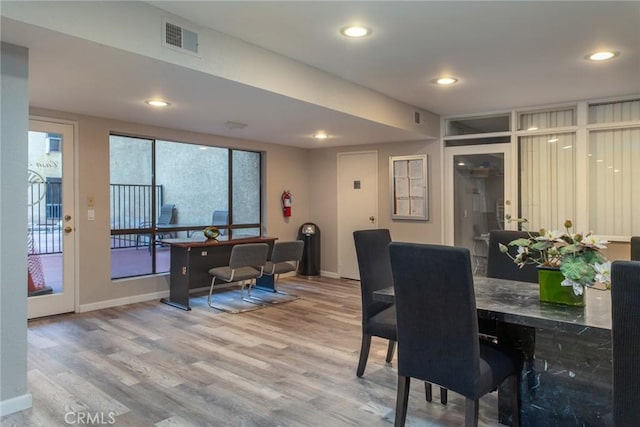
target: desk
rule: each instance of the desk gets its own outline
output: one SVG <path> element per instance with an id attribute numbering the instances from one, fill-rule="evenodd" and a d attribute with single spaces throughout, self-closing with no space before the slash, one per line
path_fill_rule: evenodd
<path id="1" fill-rule="evenodd" d="M 222 236 L 215 240 L 205 240 L 204 236 L 200 239 L 162 239 L 161 243 L 169 245 L 171 250 L 170 273 L 170 295 L 168 299 L 164 298 L 160 302 L 185 310 L 190 310 L 189 303 L 189 290 L 209 286 L 211 282 L 211 277 L 207 271 L 212 268 L 228 265 L 232 248 L 235 244 L 256 243 L 266 243 L 270 245 L 269 254 L 276 238 L 266 237 L 252 237 L 229 240 L 226 236 Z"/>
<path id="2" fill-rule="evenodd" d="M 537 284 L 480 277 L 475 277 L 474 282 L 478 317 L 496 320 L 498 327 L 498 338 L 502 343 L 520 349 L 525 356 L 520 393 L 522 397 L 521 426 L 612 426 L 612 365 L 611 342 L 611 309 L 610 292 L 587 288 L 586 307 L 580 308 L 540 303 Z M 499 415 L 501 422 L 506 422 L 509 411 L 508 397 L 505 389 L 501 388 L 499 398 Z M 393 287 L 374 292 L 374 300 L 394 302 Z"/>

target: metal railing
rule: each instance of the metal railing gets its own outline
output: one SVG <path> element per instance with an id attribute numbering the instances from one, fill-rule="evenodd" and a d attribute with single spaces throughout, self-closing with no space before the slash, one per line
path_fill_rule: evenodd
<path id="1" fill-rule="evenodd" d="M 113 233 L 114 230 L 128 230 L 140 228 L 148 228 L 151 223 L 153 185 L 126 184 L 110 184 L 110 196 L 111 204 L 110 209 L 111 227 L 112 233 L 111 240 L 111 248 L 121 248 L 136 247 L 140 245 L 148 244 L 149 234 L 144 232 L 140 234 L 117 234 Z M 156 185 L 156 214 L 159 214 L 163 201 L 163 185 Z"/>
<path id="2" fill-rule="evenodd" d="M 62 184 L 59 182 L 29 182 L 28 187 L 28 231 L 30 235 L 33 248 L 30 249 L 36 254 L 53 254 L 62 252 L 62 207 L 61 203 L 62 199 Z"/>
<path id="3" fill-rule="evenodd" d="M 37 182 L 28 184 L 28 229 L 33 245 L 34 254 L 54 254 L 62 252 L 63 223 L 62 200 L 62 184 L 58 182 Z M 111 184 L 111 229 L 135 229 L 150 223 L 151 214 L 152 192 L 152 185 Z M 148 244 L 149 235 L 142 234 L 111 235 L 111 248 L 133 247 Z M 156 186 L 156 212 L 159 212 L 163 201 L 163 186 Z"/>

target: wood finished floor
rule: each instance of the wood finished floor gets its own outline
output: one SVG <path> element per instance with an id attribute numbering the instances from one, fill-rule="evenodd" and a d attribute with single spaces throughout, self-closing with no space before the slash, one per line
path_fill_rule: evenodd
<path id="1" fill-rule="evenodd" d="M 56 316 L 28 322 L 28 388 L 33 397 L 33 408 L 0 419 L 1 426 L 58 426 L 79 425 L 78 419 L 92 420 L 94 425 L 139 426 L 391 426 L 393 422 L 396 387 L 396 359 L 390 364 L 385 364 L 386 341 L 374 338 L 364 378 L 355 377 L 360 343 L 360 302 L 358 282 L 348 280 L 288 278 L 281 281 L 280 288 L 302 297 L 295 301 L 241 314 L 222 313 L 207 307 L 206 296 L 192 297 L 192 311 L 187 312 L 153 301 L 85 313 Z M 458 426 L 463 424 L 464 400 L 450 391 L 448 406 L 441 405 L 436 387 L 433 404 L 425 402 L 423 384 L 414 380 L 410 395 L 407 426 Z M 497 426 L 497 395 L 493 393 L 481 399 L 480 426 Z"/>

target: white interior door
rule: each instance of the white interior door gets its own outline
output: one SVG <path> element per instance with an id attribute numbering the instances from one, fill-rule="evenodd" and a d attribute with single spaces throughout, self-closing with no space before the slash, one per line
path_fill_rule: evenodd
<path id="1" fill-rule="evenodd" d="M 467 248 L 471 251 L 474 270 L 474 274 L 483 274 L 486 266 L 489 231 L 497 229 L 510 229 L 514 227 L 506 219 L 516 210 L 511 197 L 512 179 L 512 160 L 510 154 L 510 143 L 449 147 L 445 149 L 446 194 L 450 195 L 445 198 L 445 243 Z"/>
<path id="2" fill-rule="evenodd" d="M 377 151 L 367 151 L 364 152 L 338 153 L 338 275 L 342 277 L 358 280 L 360 279 L 352 231 L 376 228 L 378 221 L 378 156 Z"/>
<path id="3" fill-rule="evenodd" d="M 30 120 L 28 156 L 28 238 L 28 317 L 33 318 L 75 311 L 75 219 L 74 166 L 74 128 L 73 124 L 52 122 L 41 120 Z"/>

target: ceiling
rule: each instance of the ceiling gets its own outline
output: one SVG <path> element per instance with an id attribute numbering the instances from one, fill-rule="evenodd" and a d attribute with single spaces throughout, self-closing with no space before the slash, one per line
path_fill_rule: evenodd
<path id="1" fill-rule="evenodd" d="M 233 1 L 153 1 L 149 3 L 200 27 L 207 27 L 316 68 L 413 106 L 445 116 L 499 111 L 587 99 L 640 94 L 640 2 L 452 1 L 309 2 Z M 34 106 L 175 128 L 310 148 L 334 145 L 344 145 L 425 139 L 421 133 L 388 126 L 246 85 L 3 18 L 1 40 L 30 47 L 30 103 Z M 190 100 L 164 111 L 152 111 L 138 102 L 160 88 L 169 100 Z M 339 34 L 339 29 L 351 23 L 364 24 L 373 30 L 369 38 L 350 41 Z M 585 61 L 586 54 L 603 48 L 618 51 L 620 56 L 601 64 Z M 444 74 L 455 76 L 460 82 L 450 87 L 437 86 L 430 81 Z M 323 143 L 313 140 L 309 133 L 323 128 L 333 137 Z M 249 124 L 245 129 L 230 129 L 224 124 L 227 120 Z"/>

